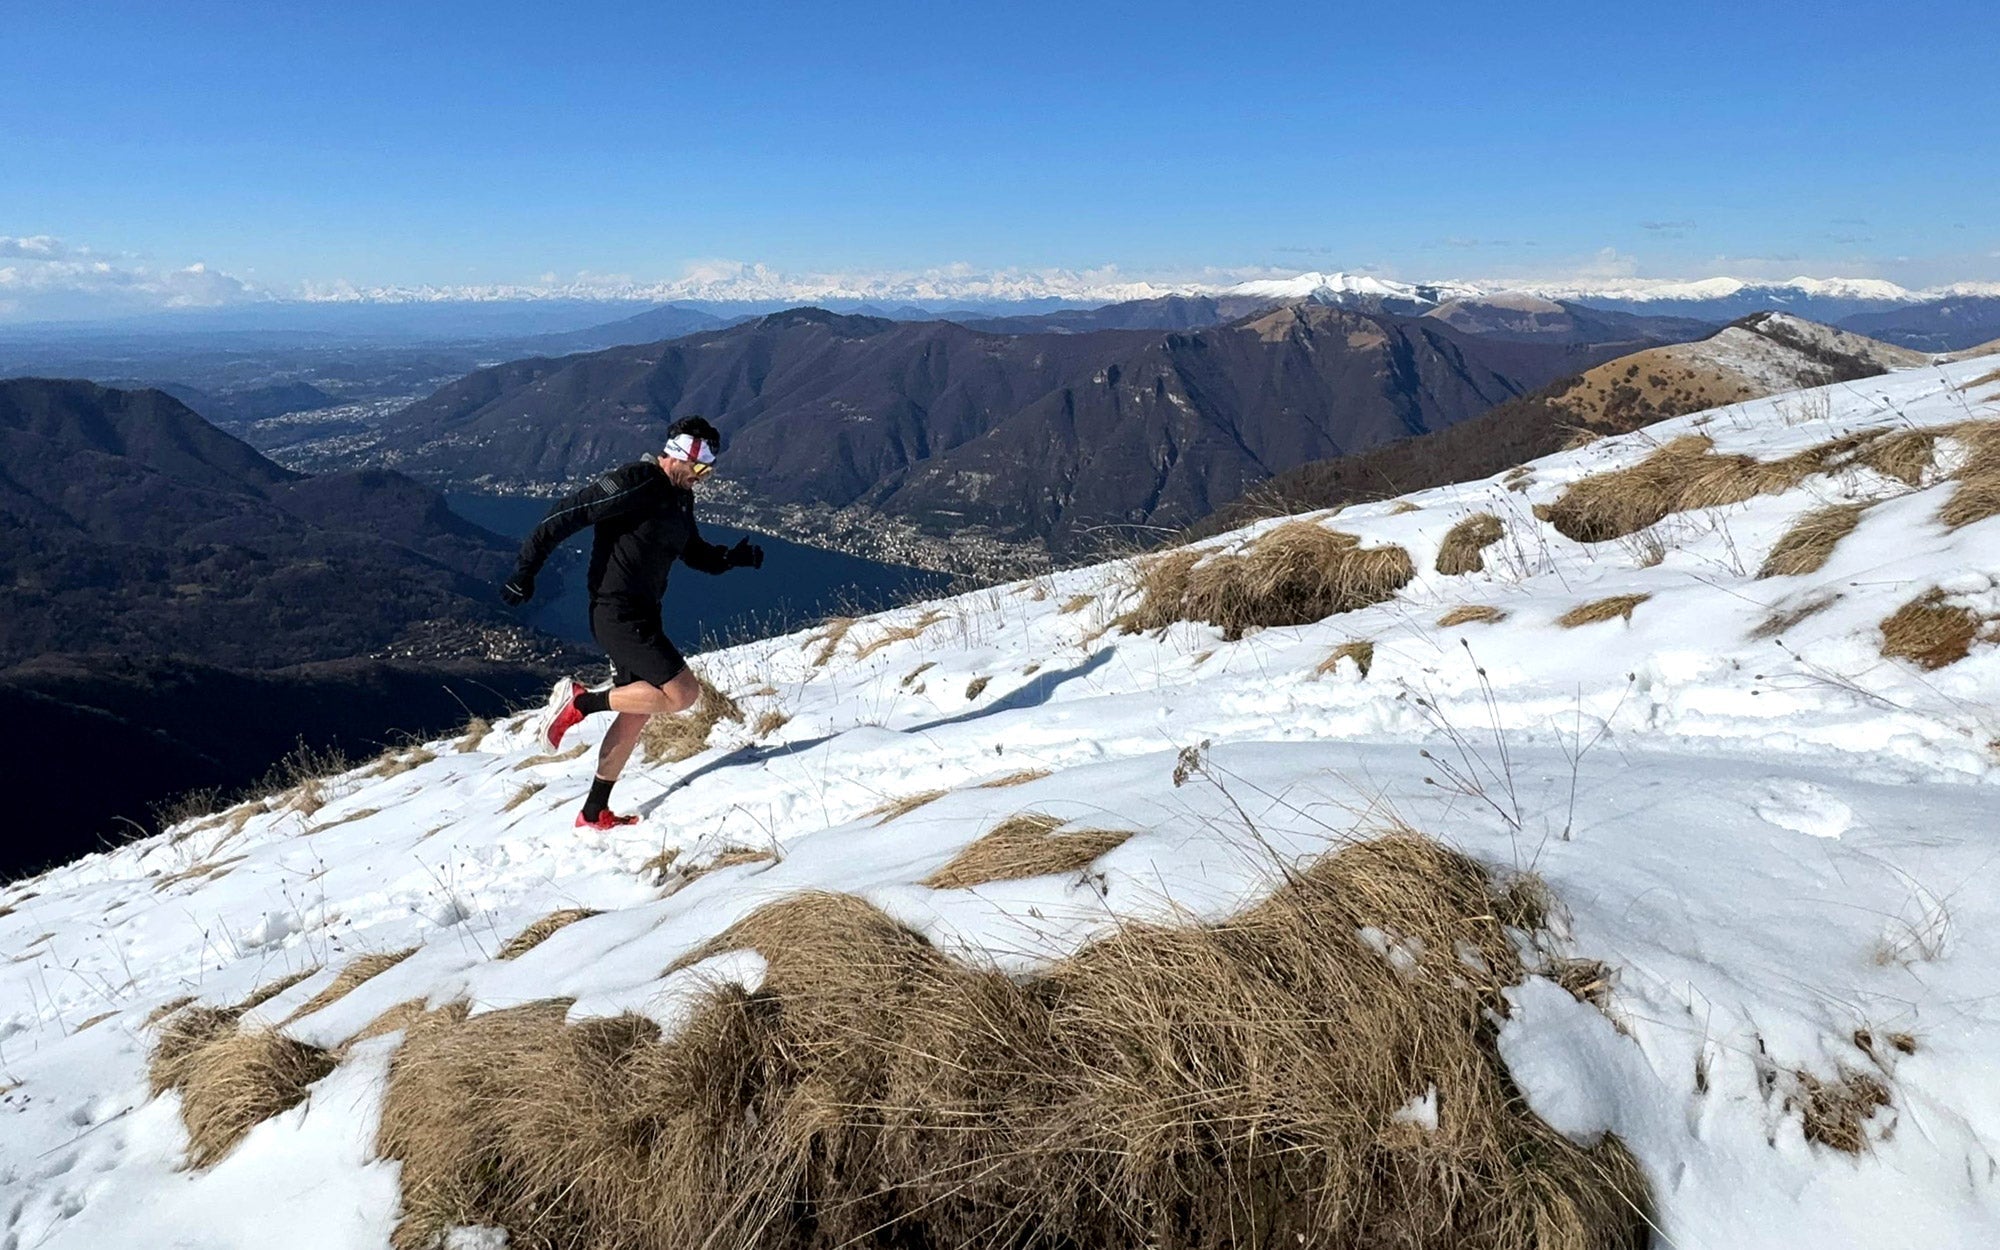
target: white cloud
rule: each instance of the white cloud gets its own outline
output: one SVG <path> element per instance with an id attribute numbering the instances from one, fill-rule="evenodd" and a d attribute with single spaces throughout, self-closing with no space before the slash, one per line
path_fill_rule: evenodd
<path id="1" fill-rule="evenodd" d="M 159 268 L 133 263 L 125 256 L 108 259 L 86 247 L 68 245 L 55 236 L 0 237 L 0 314 L 13 321 L 117 316 L 163 309 L 216 307 L 265 297 L 263 293 L 235 277 L 197 263 L 178 268 Z"/>

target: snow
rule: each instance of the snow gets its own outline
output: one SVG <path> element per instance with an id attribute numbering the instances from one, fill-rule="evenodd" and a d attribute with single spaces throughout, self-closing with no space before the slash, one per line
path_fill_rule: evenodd
<path id="1" fill-rule="evenodd" d="M 224 1004 L 285 973 L 324 967 L 253 1013 L 275 1026 L 360 953 L 416 952 L 330 1006 L 282 1026 L 298 1039 L 332 1047 L 397 1003 L 468 1001 L 475 1012 L 568 996 L 573 1019 L 639 1011 L 671 1033 L 708 986 L 760 983 L 762 960 L 738 951 L 662 973 L 758 906 L 808 888 L 856 893 L 965 960 L 1027 973 L 1128 919 L 1228 915 L 1272 888 L 1278 859 L 1299 861 L 1401 821 L 1504 871 L 1534 870 L 1554 892 L 1560 953 L 1610 970 L 1602 1011 L 1536 976 L 1512 990 L 1500 1053 L 1535 1112 L 1578 1140 L 1618 1133 L 1652 1183 L 1662 1247 L 1985 1246 L 2000 1240 L 2000 889 L 1992 884 L 2000 857 L 2000 646 L 1929 673 L 1879 655 L 1878 621 L 1932 585 L 2000 615 L 2000 519 L 1946 532 L 1934 517 L 1954 483 L 1914 488 L 1857 467 L 1815 477 L 1786 493 L 1665 519 L 1646 542 L 1570 543 L 1532 513 L 1577 478 L 1634 463 L 1671 436 L 1699 431 L 1724 451 L 1776 458 L 1854 431 L 1933 426 L 2000 414 L 1983 359 L 1729 405 L 1534 462 L 1521 491 L 1497 477 L 1344 510 L 1333 525 L 1410 551 L 1420 575 L 1391 601 L 1305 627 L 1268 629 L 1231 643 L 1197 622 L 1135 637 L 1104 628 L 1122 607 L 1123 563 L 1081 569 L 936 602 L 941 619 L 913 637 L 855 656 L 923 606 L 861 621 L 825 667 L 810 632 L 719 651 L 696 662 L 747 711 L 790 715 L 767 739 L 725 722 L 701 756 L 629 772 L 616 797 L 642 824 L 605 834 L 570 827 L 591 775 L 588 758 L 541 763 L 522 721 L 392 778 L 345 774 L 311 816 L 273 805 L 242 824 L 177 828 L 1 889 L 0 1247 L 130 1245 L 380 1247 L 396 1214 L 396 1169 L 371 1155 L 392 1034 L 358 1045 L 300 1106 L 259 1126 L 217 1167 L 187 1172 L 175 1094 L 147 1099 L 145 1015 L 179 995 Z M 921 882 L 1001 819 L 1025 810 L 1136 834 L 1083 872 L 940 891 Z M 1872 1072 L 1891 1092 L 1856 1156 L 1807 1140 L 1798 1106 L 1804 1080 Z M 1876 500 L 1819 574 L 1758 580 L 1762 556 L 1802 511 Z M 1433 566 L 1450 525 L 1481 510 L 1505 523 L 1483 573 L 1446 578 Z M 702 864 L 733 848 L 770 854 L 662 890 L 641 867 L 664 850 Z M 513 960 L 495 958 L 508 937 L 556 908 L 597 909 Z M 1612 594 L 1650 594 L 1629 619 L 1561 630 L 1564 610 Z M 1751 636 L 1771 612 L 1827 597 L 1831 605 L 1771 640 Z M 1371 672 L 1313 670 L 1348 639 L 1375 642 Z M 1505 609 L 1503 622 L 1439 629 L 1436 617 L 1467 602 Z M 1404 1117 L 1420 1130 L 1452 1112 L 1416 1089 Z M 946 794 L 893 820 L 872 813 L 883 803 L 933 789 Z M 1362 934 L 1393 965 L 1412 956 L 1403 936 Z M 453 1244 L 498 1245 L 491 1230 L 466 1230 Z M 1232 549 L 1275 521 L 1205 543 Z"/>

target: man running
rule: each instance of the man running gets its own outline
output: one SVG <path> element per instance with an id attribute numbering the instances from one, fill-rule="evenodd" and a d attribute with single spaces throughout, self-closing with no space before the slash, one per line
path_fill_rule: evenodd
<path id="1" fill-rule="evenodd" d="M 605 830 L 636 823 L 638 816 L 611 813 L 609 794 L 650 717 L 684 711 L 700 697 L 696 678 L 662 628 L 661 603 L 675 558 L 704 573 L 719 574 L 738 567 L 761 568 L 763 549 L 746 538 L 727 550 L 700 538 L 693 512 L 693 486 L 712 471 L 720 438 L 712 423 L 695 415 L 673 423 L 663 453 L 620 467 L 555 503 L 523 545 L 516 570 L 500 591 L 503 602 L 517 607 L 533 597 L 536 573 L 562 543 L 587 526 L 595 526 L 588 575 L 591 632 L 612 660 L 612 685 L 606 690 L 589 690 L 566 676 L 557 683 L 537 728 L 544 748 L 556 751 L 567 731 L 592 714 L 611 711 L 618 715 L 602 740 L 593 785 L 575 826 Z"/>

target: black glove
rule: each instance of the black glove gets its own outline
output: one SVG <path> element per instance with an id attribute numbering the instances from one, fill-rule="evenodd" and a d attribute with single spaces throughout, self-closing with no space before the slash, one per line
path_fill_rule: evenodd
<path id="1" fill-rule="evenodd" d="M 519 606 L 526 603 L 532 598 L 535 588 L 535 574 L 517 571 L 501 588 L 500 597 L 504 603 L 510 606 Z"/>
<path id="2" fill-rule="evenodd" d="M 746 536 L 726 552 L 726 559 L 729 567 L 742 567 L 761 568 L 764 558 L 763 550 L 760 545 L 753 544 Z"/>

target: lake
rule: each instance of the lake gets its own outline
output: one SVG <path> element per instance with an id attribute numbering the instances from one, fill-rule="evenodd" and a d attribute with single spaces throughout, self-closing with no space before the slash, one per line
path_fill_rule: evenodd
<path id="1" fill-rule="evenodd" d="M 762 569 L 739 569 L 714 577 L 681 565 L 673 571 L 663 605 L 664 631 L 688 654 L 729 643 L 790 632 L 833 615 L 858 615 L 945 592 L 951 580 L 943 574 L 865 559 L 702 520 L 700 527 L 705 540 L 729 547 L 746 535 L 765 550 Z M 527 607 L 527 623 L 562 638 L 590 644 L 585 580 L 591 533 L 587 528 L 558 551 L 539 576 L 536 599 Z M 462 518 L 511 538 L 524 539 L 547 513 L 551 500 L 517 496 L 494 496 L 447 492 L 447 504 Z"/>

